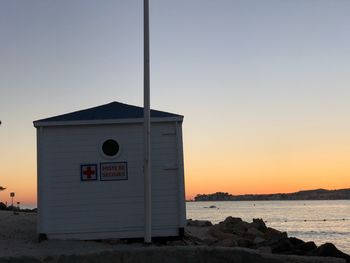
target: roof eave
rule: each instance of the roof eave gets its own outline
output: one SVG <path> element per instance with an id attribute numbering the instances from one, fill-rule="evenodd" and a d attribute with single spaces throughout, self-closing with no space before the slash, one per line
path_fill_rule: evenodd
<path id="1" fill-rule="evenodd" d="M 63 121 L 33 121 L 34 127 L 39 127 L 60 126 L 70 126 L 89 125 L 93 125 L 114 124 L 118 124 L 137 123 L 141 123 L 145 120 L 142 118 L 134 118 L 130 119 L 116 119 L 94 120 L 85 120 Z M 180 116 L 168 117 L 153 117 L 151 118 L 151 122 L 182 122 L 183 120 L 183 116 L 178 115 Z"/>

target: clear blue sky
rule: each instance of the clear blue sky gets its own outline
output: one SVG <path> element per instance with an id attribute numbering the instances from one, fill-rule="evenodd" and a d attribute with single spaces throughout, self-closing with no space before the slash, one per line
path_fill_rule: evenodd
<path id="1" fill-rule="evenodd" d="M 186 115 L 184 124 L 187 189 L 189 195 L 202 191 L 226 190 L 239 193 L 237 183 L 227 187 L 227 178 L 235 178 L 236 182 L 248 177 L 251 183 L 260 175 L 259 171 L 244 172 L 257 165 L 266 173 L 267 182 L 275 180 L 274 170 L 264 170 L 260 156 L 266 157 L 269 168 L 277 159 L 283 163 L 295 153 L 296 173 L 302 173 L 304 159 L 297 158 L 313 154 L 315 164 L 322 162 L 333 151 L 331 158 L 346 162 L 350 149 L 350 86 L 350 2 L 346 0 L 217 0 L 151 0 L 151 104 L 153 108 Z M 2 0 L 0 4 L 0 118 L 3 122 L 0 131 L 1 180 L 11 189 L 16 188 L 12 180 L 35 183 L 35 130 L 32 126 L 33 120 L 107 103 L 114 100 L 142 106 L 143 70 L 142 0 L 55 0 Z M 328 171 L 319 185 L 300 184 L 291 180 L 285 187 L 280 181 L 281 191 L 314 186 L 346 187 L 350 185 L 330 183 L 334 176 L 350 179 L 348 164 L 333 162 L 323 169 Z M 264 192 L 263 188 L 243 186 L 245 192 Z M 213 178 L 214 167 L 221 171 L 222 179 Z M 203 181 L 210 182 L 213 188 L 197 187 Z M 243 165 L 238 171 L 231 167 Z M 318 170 L 310 168 L 315 177 Z M 22 170 L 16 170 L 17 164 Z"/>

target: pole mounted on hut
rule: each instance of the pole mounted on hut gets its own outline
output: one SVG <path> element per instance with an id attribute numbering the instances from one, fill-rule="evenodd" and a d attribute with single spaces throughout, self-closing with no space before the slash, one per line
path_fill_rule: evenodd
<path id="1" fill-rule="evenodd" d="M 151 141 L 150 120 L 150 58 L 149 35 L 149 0 L 144 0 L 144 226 L 145 230 L 144 235 L 144 243 L 151 243 L 152 239 L 152 235 L 151 204 L 151 158 L 150 145 Z"/>

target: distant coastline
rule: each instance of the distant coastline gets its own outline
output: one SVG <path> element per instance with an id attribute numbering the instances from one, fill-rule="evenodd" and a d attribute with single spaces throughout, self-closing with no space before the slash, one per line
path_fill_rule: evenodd
<path id="1" fill-rule="evenodd" d="M 197 194 L 193 201 L 258 201 L 281 200 L 350 200 L 350 188 L 345 188 L 347 189 L 329 190 L 323 189 L 307 190 L 290 193 L 264 194 L 252 194 L 238 195 L 234 195 L 224 192 L 218 192 L 210 194 Z"/>

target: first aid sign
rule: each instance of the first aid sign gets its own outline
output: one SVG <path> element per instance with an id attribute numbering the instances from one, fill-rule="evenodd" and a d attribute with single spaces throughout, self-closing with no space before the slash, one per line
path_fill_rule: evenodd
<path id="1" fill-rule="evenodd" d="M 84 181 L 90 181 L 97 180 L 97 165 L 95 164 L 83 164 L 85 165 L 81 165 L 81 180 Z"/>

